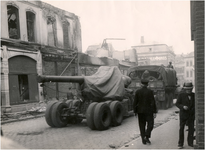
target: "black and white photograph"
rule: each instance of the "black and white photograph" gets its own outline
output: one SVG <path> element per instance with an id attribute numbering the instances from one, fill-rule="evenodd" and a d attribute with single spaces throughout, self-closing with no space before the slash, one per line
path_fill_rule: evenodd
<path id="1" fill-rule="evenodd" d="M 1 149 L 111 149 L 204 149 L 204 57 L 204 0 L 166 0 L 162 1 L 150 0 L 31 0 L 1 0 L 1 83 Z"/>

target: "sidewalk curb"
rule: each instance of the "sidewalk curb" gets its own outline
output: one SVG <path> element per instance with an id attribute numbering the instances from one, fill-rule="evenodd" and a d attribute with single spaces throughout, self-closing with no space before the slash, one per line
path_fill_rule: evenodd
<path id="1" fill-rule="evenodd" d="M 1 125 L 4 124 L 15 122 L 29 120 L 30 119 L 39 118 L 45 116 L 45 113 L 41 113 L 43 114 L 39 114 L 35 116 L 31 116 L 23 118 L 17 119 L 11 119 L 3 121 L 1 121 Z"/>

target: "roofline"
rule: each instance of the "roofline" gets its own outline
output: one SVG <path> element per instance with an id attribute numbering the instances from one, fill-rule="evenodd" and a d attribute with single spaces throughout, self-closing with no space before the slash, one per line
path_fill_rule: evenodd
<path id="1" fill-rule="evenodd" d="M 135 47 L 139 47 L 148 46 L 152 46 L 165 45 L 168 47 L 170 47 L 166 44 L 149 44 L 147 45 L 141 45 L 135 46 L 131 46 L 132 48 Z"/>

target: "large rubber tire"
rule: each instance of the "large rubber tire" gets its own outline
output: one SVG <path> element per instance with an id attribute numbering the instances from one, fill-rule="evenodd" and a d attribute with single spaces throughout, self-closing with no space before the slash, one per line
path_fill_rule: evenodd
<path id="1" fill-rule="evenodd" d="M 110 100 L 104 102 L 107 104 L 108 104 L 109 107 L 111 103 L 112 102 L 114 102 Z"/>
<path id="2" fill-rule="evenodd" d="M 111 114 L 112 118 L 112 124 L 113 126 L 117 126 L 121 125 L 121 124 L 123 120 L 123 111 L 124 113 L 123 107 L 121 103 L 117 101 L 113 101 L 110 105 Z"/>
<path id="3" fill-rule="evenodd" d="M 45 119 L 48 125 L 52 127 L 56 127 L 55 126 L 52 121 L 51 115 L 52 109 L 54 104 L 58 102 L 56 101 L 52 101 L 54 102 L 51 102 L 47 105 L 45 115 Z"/>
<path id="4" fill-rule="evenodd" d="M 94 112 L 95 108 L 98 103 L 96 102 L 94 102 L 90 104 L 87 109 L 86 114 L 86 121 L 88 126 L 91 130 L 95 130 L 96 128 L 94 122 Z"/>
<path id="5" fill-rule="evenodd" d="M 94 111 L 94 123 L 97 130 L 104 130 L 108 129 L 111 123 L 111 112 L 109 107 L 108 104 L 101 102 L 103 103 L 98 103 Z"/>
<path id="6" fill-rule="evenodd" d="M 68 108 L 68 105 L 65 103 L 57 102 L 59 103 L 54 104 L 52 111 L 52 119 L 53 123 L 55 126 L 56 127 L 65 127 L 67 125 L 68 121 L 68 117 L 65 117 L 61 116 L 62 112 L 64 108 Z"/>

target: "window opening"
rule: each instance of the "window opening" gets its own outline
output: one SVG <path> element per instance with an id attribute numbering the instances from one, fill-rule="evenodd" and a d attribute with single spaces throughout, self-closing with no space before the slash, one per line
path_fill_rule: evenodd
<path id="1" fill-rule="evenodd" d="M 35 14 L 31 12 L 26 12 L 27 26 L 27 31 L 28 41 L 31 42 L 35 42 L 35 38 L 34 33 L 35 35 L 34 30 L 35 25 L 34 27 L 35 23 Z"/>
<path id="2" fill-rule="evenodd" d="M 187 71 L 187 77 L 189 77 L 189 71 Z"/>
<path id="3" fill-rule="evenodd" d="M 20 99 L 22 102 L 30 100 L 29 99 L 29 89 L 28 80 L 28 76 L 26 75 L 18 75 L 19 87 Z"/>
<path id="4" fill-rule="evenodd" d="M 55 29 L 55 20 L 52 18 L 48 18 L 47 23 L 48 37 L 48 45 L 51 46 L 57 46 L 56 43 L 56 38 L 55 34 L 56 36 Z"/>
<path id="5" fill-rule="evenodd" d="M 193 74 L 191 70 L 190 72 L 190 76 L 191 78 Z"/>
<path id="6" fill-rule="evenodd" d="M 15 39 L 19 39 L 20 37 L 20 33 L 19 18 L 19 13 L 17 8 L 13 6 L 9 5 L 7 7 L 8 26 L 9 36 L 9 38 Z"/>
<path id="7" fill-rule="evenodd" d="M 69 30 L 70 24 L 68 22 L 64 22 L 63 25 L 63 36 L 64 44 L 64 48 L 70 48 L 69 43 Z"/>
<path id="8" fill-rule="evenodd" d="M 190 61 L 190 66 L 192 66 L 192 61 Z"/>

